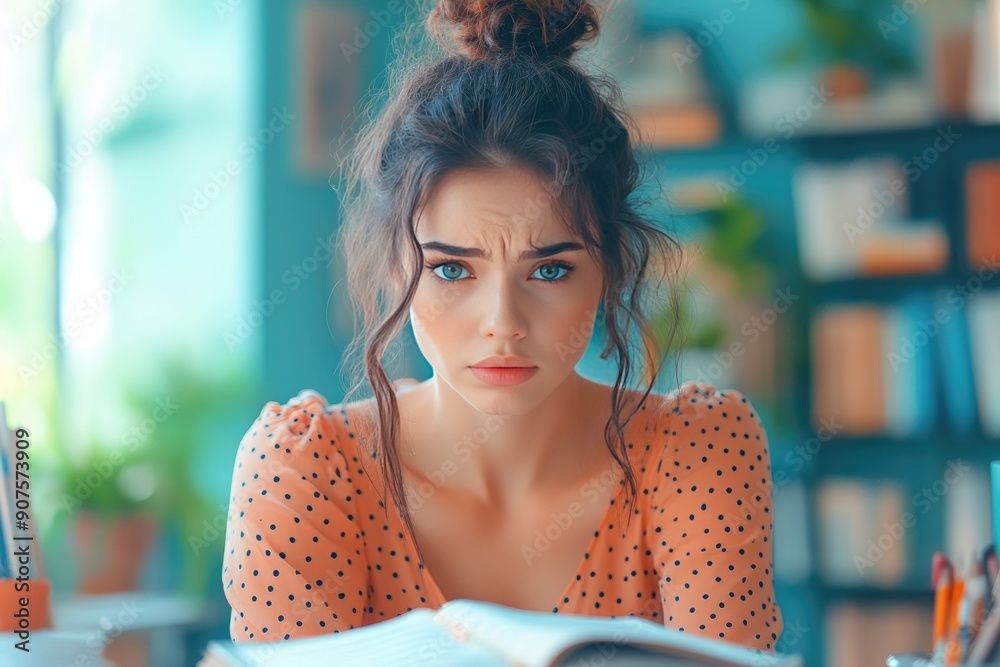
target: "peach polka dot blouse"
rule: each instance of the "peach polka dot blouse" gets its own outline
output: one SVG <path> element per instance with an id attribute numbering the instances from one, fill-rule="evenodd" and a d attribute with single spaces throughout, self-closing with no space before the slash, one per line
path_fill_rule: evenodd
<path id="1" fill-rule="evenodd" d="M 630 525 L 620 513 L 630 502 L 625 493 L 612 500 L 553 612 L 613 617 L 628 615 L 643 617 L 669 627 L 772 652 L 784 622 L 773 595 L 771 473 L 767 439 L 754 408 L 740 392 L 690 382 L 667 395 L 650 394 L 626 428 L 626 441 L 638 485 Z M 338 632 L 377 623 L 419 607 L 436 608 L 447 601 L 424 566 L 390 496 L 388 516 L 374 479 L 379 467 L 360 444 L 350 406 L 332 405 L 308 389 L 284 405 L 269 401 L 238 446 L 233 477 L 222 574 L 225 595 L 232 608 L 230 630 L 233 641 L 272 641 Z M 627 483 L 619 473 L 620 490 Z"/>

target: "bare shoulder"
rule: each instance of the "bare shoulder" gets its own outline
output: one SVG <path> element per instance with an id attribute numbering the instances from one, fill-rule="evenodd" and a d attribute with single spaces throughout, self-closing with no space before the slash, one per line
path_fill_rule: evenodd
<path id="1" fill-rule="evenodd" d="M 377 403 L 373 396 L 361 399 L 341 402 L 331 406 L 328 412 L 339 420 L 341 426 L 356 447 L 363 447 L 372 459 L 372 454 L 377 452 L 375 437 L 379 430 L 379 419 Z M 395 394 L 401 425 L 406 425 L 421 414 L 421 401 L 425 401 L 427 382 L 408 381 L 398 386 Z"/>

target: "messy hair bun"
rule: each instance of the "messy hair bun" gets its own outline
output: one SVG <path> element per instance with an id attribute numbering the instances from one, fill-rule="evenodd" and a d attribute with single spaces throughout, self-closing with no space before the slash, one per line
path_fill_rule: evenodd
<path id="1" fill-rule="evenodd" d="M 447 48 L 473 59 L 485 59 L 513 53 L 524 53 L 538 57 L 551 56 L 568 58 L 584 44 L 594 38 L 598 30 L 598 15 L 593 5 L 585 0 L 442 0 L 428 15 L 428 28 Z"/>
<path id="2" fill-rule="evenodd" d="M 371 442 L 390 501 L 382 504 L 387 516 L 394 505 L 411 534 L 413 530 L 398 442 L 402 427 L 395 387 L 384 361 L 391 355 L 397 359 L 399 337 L 410 324 L 411 305 L 424 271 L 423 253 L 416 235 L 416 221 L 432 190 L 453 170 L 524 168 L 543 180 L 544 191 L 522 201 L 516 219 L 518 225 L 534 225 L 546 209 L 558 217 L 601 265 L 604 282 L 600 303 L 590 322 L 581 320 L 572 335 L 588 326 L 602 344 L 600 359 L 615 358 L 618 367 L 603 435 L 609 451 L 624 472 L 630 496 L 616 506 L 630 522 L 638 495 L 638 477 L 631 463 L 625 427 L 638 408 L 629 389 L 644 383 L 643 398 L 651 393 L 666 359 L 662 351 L 676 349 L 680 289 L 662 289 L 661 277 L 677 277 L 683 256 L 680 244 L 645 212 L 647 206 L 661 208 L 656 187 L 649 199 L 638 191 L 643 175 L 632 138 L 638 128 L 628 112 L 618 82 L 600 67 L 586 68 L 569 57 L 597 35 L 599 6 L 602 22 L 611 6 L 584 0 L 436 0 L 426 21 L 409 25 L 402 45 L 421 46 L 412 58 L 404 47 L 375 114 L 353 144 L 342 194 L 344 220 L 338 235 L 346 262 L 347 286 L 362 324 L 345 351 L 354 381 L 342 400 L 348 404 L 370 383 L 377 413 Z M 411 28 L 438 35 L 448 52 L 442 58 L 430 40 L 421 40 Z M 582 357 L 589 343 L 566 346 L 567 353 Z M 450 297 L 435 302 L 444 318 Z M 642 345 L 637 347 L 634 331 L 641 332 Z M 664 330 L 653 328 L 662 317 Z"/>

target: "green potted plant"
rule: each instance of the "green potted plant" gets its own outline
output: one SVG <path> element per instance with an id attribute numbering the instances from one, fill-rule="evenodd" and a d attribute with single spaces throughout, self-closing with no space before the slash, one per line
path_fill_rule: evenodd
<path id="1" fill-rule="evenodd" d="M 652 338 L 656 353 L 683 359 L 687 373 L 706 370 L 718 364 L 715 355 L 742 336 L 739 323 L 749 315 L 760 311 L 773 288 L 774 280 L 772 265 L 780 264 L 783 259 L 772 256 L 776 246 L 767 243 L 765 219 L 759 210 L 741 196 L 731 195 L 724 200 L 712 203 L 697 213 L 703 224 L 704 231 L 695 247 L 698 254 L 683 273 L 678 288 L 677 313 L 665 308 L 652 319 Z M 683 333 L 669 340 L 669 332 L 674 325 Z"/>
<path id="2" fill-rule="evenodd" d="M 780 50 L 775 57 L 776 64 L 789 65 L 815 58 L 822 64 L 822 81 L 832 98 L 839 99 L 862 96 L 870 90 L 872 75 L 878 73 L 911 73 L 915 66 L 910 54 L 898 48 L 880 32 L 879 19 L 891 15 L 892 5 L 886 0 L 843 2 L 835 0 L 798 0 L 804 12 L 806 29 L 797 39 Z"/>
<path id="3" fill-rule="evenodd" d="M 212 424 L 245 406 L 250 382 L 238 371 L 221 378 L 210 378 L 184 362 L 165 362 L 165 376 L 158 382 L 128 389 L 124 401 L 135 425 L 116 447 L 103 447 L 92 441 L 85 448 L 86 455 L 80 461 L 61 451 L 59 506 L 69 513 L 71 540 L 82 569 L 76 591 L 90 594 L 135 589 L 143 565 L 158 536 L 179 534 L 181 591 L 195 595 L 204 591 L 208 575 L 197 550 L 190 549 L 188 537 L 202 534 L 205 523 L 214 524 L 223 510 L 203 489 L 195 474 L 204 463 L 205 448 Z"/>
<path id="4" fill-rule="evenodd" d="M 91 441 L 85 446 L 86 456 L 81 460 L 70 461 L 62 452 L 59 472 L 60 506 L 72 515 L 71 537 L 80 573 L 77 591 L 87 595 L 134 589 L 142 564 L 156 537 L 158 527 L 148 486 L 140 483 L 143 477 L 149 476 L 151 462 L 143 460 L 149 454 L 144 450 L 106 450 L 95 441 Z"/>
<path id="5" fill-rule="evenodd" d="M 704 248 L 704 258 L 713 266 L 722 268 L 733 277 L 736 294 L 742 298 L 753 299 L 766 294 L 771 290 L 774 277 L 769 261 L 773 259 L 768 253 L 775 247 L 765 243 L 766 222 L 760 211 L 740 195 L 728 197 L 705 213 L 709 232 Z"/>
<path id="6" fill-rule="evenodd" d="M 713 350 L 726 338 L 727 326 L 718 310 L 704 314 L 704 310 L 697 308 L 691 295 L 705 291 L 703 285 L 707 281 L 712 283 L 716 298 L 731 296 L 751 300 L 768 293 L 774 279 L 767 260 L 762 242 L 765 226 L 763 218 L 758 210 L 741 197 L 733 195 L 709 207 L 700 214 L 705 226 L 705 232 L 698 247 L 702 251 L 682 277 L 678 289 L 679 295 L 676 314 L 666 310 L 657 314 L 652 321 L 654 342 L 659 353 L 675 353 L 679 348 Z M 669 331 L 675 320 L 685 334 L 682 340 L 675 339 L 668 345 Z"/>

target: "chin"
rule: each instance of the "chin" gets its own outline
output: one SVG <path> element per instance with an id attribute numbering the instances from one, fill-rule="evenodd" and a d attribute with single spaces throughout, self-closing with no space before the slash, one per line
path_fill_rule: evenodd
<path id="1" fill-rule="evenodd" d="M 521 401 L 501 400 L 491 400 L 488 398 L 479 400 L 466 400 L 483 415 L 506 418 L 523 416 L 532 412 L 535 405 L 526 405 Z"/>
<path id="2" fill-rule="evenodd" d="M 537 373 L 532 379 L 517 385 L 505 386 L 492 386 L 481 382 L 470 375 L 470 381 L 464 384 L 460 393 L 467 402 L 481 412 L 490 415 L 513 417 L 530 414 L 551 394 L 554 387 L 546 387 Z"/>

